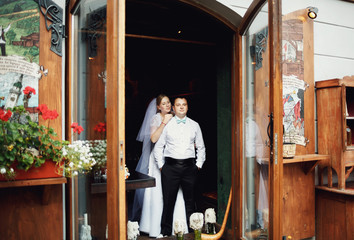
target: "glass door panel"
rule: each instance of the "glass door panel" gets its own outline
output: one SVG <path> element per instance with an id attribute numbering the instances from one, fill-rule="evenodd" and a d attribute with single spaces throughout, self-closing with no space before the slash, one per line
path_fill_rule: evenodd
<path id="1" fill-rule="evenodd" d="M 72 142 L 79 140 L 89 147 L 92 155 L 96 162 L 91 171 L 87 173 L 77 175 L 71 183 L 72 232 L 72 239 L 90 239 L 82 237 L 91 235 L 92 239 L 106 239 L 107 217 L 107 205 L 106 182 L 107 178 L 106 169 L 106 90 L 106 1 L 96 1 L 82 0 L 75 9 L 73 24 L 74 31 L 73 52 L 74 57 L 72 66 L 73 70 L 72 95 L 72 122 L 76 122 L 85 129 L 80 135 L 73 133 Z"/>
<path id="2" fill-rule="evenodd" d="M 244 107 L 243 105 L 244 113 L 244 153 L 243 194 L 244 198 L 243 215 L 243 234 L 246 239 L 268 239 L 269 213 L 269 186 L 268 182 L 269 170 L 270 143 L 269 140 L 273 130 L 270 121 L 269 111 L 270 107 L 269 59 L 268 22 L 268 5 L 265 4 L 250 26 L 243 39 L 244 60 L 245 64 L 244 71 Z"/>

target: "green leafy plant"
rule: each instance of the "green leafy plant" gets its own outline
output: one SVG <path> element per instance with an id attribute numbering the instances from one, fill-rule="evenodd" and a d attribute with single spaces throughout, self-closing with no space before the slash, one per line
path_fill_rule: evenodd
<path id="1" fill-rule="evenodd" d="M 68 142 L 59 140 L 57 139 L 57 135 L 53 128 L 44 125 L 40 125 L 32 120 L 30 115 L 23 106 L 17 106 L 12 109 L 4 110 L 0 108 L 0 173 L 8 179 L 12 179 L 16 176 L 16 172 L 14 170 L 14 165 L 18 169 L 28 170 L 32 167 L 40 167 L 48 158 L 56 162 L 60 162 L 62 158 L 62 147 L 68 144 Z M 54 110 L 52 111 L 48 109 L 46 105 L 41 105 L 38 108 L 40 112 L 39 114 L 46 120 L 55 119 L 59 114 Z"/>
<path id="2" fill-rule="evenodd" d="M 43 118 L 44 124 L 41 125 L 32 120 L 31 116 L 25 107 L 27 106 L 32 94 L 35 94 L 35 90 L 30 87 L 26 87 L 23 91 L 24 96 L 23 98 L 24 106 L 17 106 L 11 109 L 6 109 L 0 108 L 0 174 L 10 180 L 16 177 L 16 169 L 20 169 L 26 171 L 33 167 L 40 167 L 47 159 L 57 163 L 57 173 L 64 176 L 69 177 L 75 176 L 79 173 L 87 173 L 91 171 L 96 162 L 95 157 L 101 161 L 105 160 L 103 155 L 98 153 L 105 144 L 100 142 L 100 146 L 83 141 L 74 141 L 71 145 L 69 141 L 59 140 L 57 135 L 53 128 L 49 126 L 51 120 L 55 119 L 60 115 L 54 110 L 49 110 L 46 104 L 41 104 L 37 107 L 38 115 Z M 74 133 L 80 134 L 84 129 L 76 123 L 72 123 L 71 127 Z M 21 89 L 22 85 L 17 87 Z M 1 101 L 5 98 L 0 98 Z"/>

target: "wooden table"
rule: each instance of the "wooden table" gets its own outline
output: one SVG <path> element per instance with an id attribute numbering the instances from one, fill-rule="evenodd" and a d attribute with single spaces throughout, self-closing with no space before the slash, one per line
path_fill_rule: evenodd
<path id="1" fill-rule="evenodd" d="M 140 173 L 134 171 L 131 175 L 126 181 L 126 191 L 135 190 L 135 189 L 144 188 L 155 187 L 156 183 L 155 178 L 152 177 L 145 174 Z M 91 186 L 91 194 L 102 193 L 106 193 L 107 189 L 107 184 L 105 183 L 92 183 Z"/>
<path id="2" fill-rule="evenodd" d="M 94 236 L 98 239 L 105 239 L 105 233 L 107 214 L 106 210 L 107 210 L 107 183 L 91 183 L 91 188 L 90 192 L 91 194 L 90 205 L 91 203 L 90 211 L 92 232 L 92 236 Z M 126 192 L 132 195 L 134 190 L 136 189 L 154 187 L 156 186 L 155 178 L 148 176 L 149 175 L 139 173 L 134 171 L 131 174 L 129 178 L 125 180 L 126 184 Z M 129 206 L 127 201 L 126 205 Z M 128 195 L 126 200 L 128 201 Z M 129 210 L 127 206 L 127 211 Z"/>

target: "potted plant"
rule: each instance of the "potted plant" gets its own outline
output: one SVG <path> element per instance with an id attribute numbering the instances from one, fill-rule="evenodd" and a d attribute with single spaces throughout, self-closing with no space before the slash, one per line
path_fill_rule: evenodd
<path id="1" fill-rule="evenodd" d="M 201 233 L 203 225 L 203 219 L 204 217 L 202 213 L 196 212 L 190 216 L 190 229 L 191 227 L 194 231 L 194 239 L 197 240 L 201 240 Z"/>
<path id="2" fill-rule="evenodd" d="M 0 178 L 9 180 L 18 179 L 26 179 L 28 176 L 18 177 L 23 173 L 31 172 L 33 169 L 40 173 L 43 172 L 44 165 L 48 163 L 55 168 L 51 175 L 45 175 L 45 177 L 50 177 L 71 176 L 76 173 L 89 171 L 95 163 L 86 148 L 79 142 L 75 142 L 71 145 L 69 142 L 58 139 L 56 132 L 49 125 L 50 121 L 55 119 L 59 116 L 56 110 L 50 110 L 45 104 L 41 104 L 37 107 L 38 115 L 42 117 L 46 124 L 41 125 L 31 116 L 24 106 L 17 106 L 5 109 L 0 108 Z M 27 104 L 32 94 L 35 94 L 35 90 L 31 87 L 27 87 L 23 90 L 24 96 L 24 103 Z M 73 132 L 81 133 L 84 129 L 80 126 L 74 123 Z M 88 154 L 85 156 L 85 149 Z M 85 158 L 86 156 L 91 158 Z"/>
<path id="3" fill-rule="evenodd" d="M 68 177 L 76 176 L 80 173 L 86 173 L 90 172 L 97 162 L 93 152 L 92 144 L 88 141 L 84 140 L 77 140 L 72 143 L 63 146 L 62 151 L 62 159 L 58 161 L 59 171 L 61 173 Z M 83 131 L 83 128 L 76 123 L 74 123 L 70 126 L 73 128 L 73 131 L 79 134 Z"/>

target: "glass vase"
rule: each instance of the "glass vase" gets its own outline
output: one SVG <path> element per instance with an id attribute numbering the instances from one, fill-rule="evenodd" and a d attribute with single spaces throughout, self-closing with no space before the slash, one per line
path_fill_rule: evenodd
<path id="1" fill-rule="evenodd" d="M 178 240 L 184 240 L 184 234 L 182 233 L 177 233 L 176 237 L 177 239 Z"/>
<path id="2" fill-rule="evenodd" d="M 209 234 L 215 234 L 216 233 L 215 230 L 215 224 L 213 223 L 206 223 L 206 233 Z"/>
<path id="3" fill-rule="evenodd" d="M 194 230 L 194 239 L 197 240 L 201 240 L 201 229 L 198 229 Z"/>

